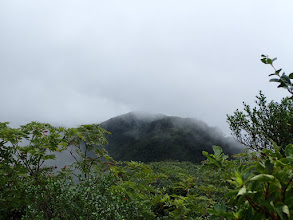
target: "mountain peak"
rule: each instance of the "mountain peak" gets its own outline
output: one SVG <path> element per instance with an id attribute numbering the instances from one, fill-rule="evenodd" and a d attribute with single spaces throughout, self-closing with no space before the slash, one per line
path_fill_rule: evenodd
<path id="1" fill-rule="evenodd" d="M 146 112 L 140 111 L 133 111 L 125 114 L 120 115 L 110 119 L 111 120 L 123 119 L 124 120 L 132 120 L 149 121 L 153 121 L 167 116 L 163 114 L 154 114 Z"/>

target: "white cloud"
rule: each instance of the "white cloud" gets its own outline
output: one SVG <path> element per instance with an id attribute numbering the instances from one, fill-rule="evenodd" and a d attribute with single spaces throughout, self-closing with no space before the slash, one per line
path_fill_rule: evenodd
<path id="1" fill-rule="evenodd" d="M 36 120 L 72 126 L 77 124 L 99 122 L 131 110 L 139 110 L 163 113 L 186 117 L 195 117 L 203 120 L 228 132 L 225 115 L 242 106 L 242 101 L 252 102 L 260 89 L 270 98 L 278 100 L 287 93 L 277 88 L 275 84 L 269 83 L 270 68 L 260 63 L 259 59 L 262 52 L 279 58 L 276 65 L 284 68 L 288 73 L 293 69 L 290 58 L 293 47 L 291 41 L 293 20 L 291 13 L 293 6 L 292 1 L 235 1 L 229 0 L 215 1 L 129 1 L 35 1 L 29 1 L 4 1 L 0 3 L 0 27 L 1 31 L 0 42 L 0 99 L 2 103 L 0 111 L 0 120 L 20 123 Z"/>

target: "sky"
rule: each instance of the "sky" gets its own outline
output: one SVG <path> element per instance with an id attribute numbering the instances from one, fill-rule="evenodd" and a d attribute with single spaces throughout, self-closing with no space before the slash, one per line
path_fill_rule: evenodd
<path id="1" fill-rule="evenodd" d="M 260 62 L 260 55 L 264 54 L 276 57 L 275 66 L 284 70 L 288 74 L 293 72 L 292 54 L 293 50 L 292 38 L 293 32 L 293 0 L 248 0 L 244 1 L 232 0 L 210 0 L 206 1 L 192 0 L 89 0 L 25 0 L 2 0 L 0 6 L 0 122 L 8 121 L 17 126 L 32 121 L 46 122 L 58 126 L 74 127 L 81 124 L 100 123 L 110 118 L 132 111 L 139 111 L 194 118 L 204 121 L 210 126 L 216 126 L 226 134 L 230 134 L 229 127 L 226 121 L 226 114 L 232 114 L 237 109 L 243 109 L 243 101 L 253 106 L 256 94 L 261 90 L 269 100 L 278 101 L 289 94 L 285 90 L 277 89 L 277 84 L 270 83 L 268 75 L 273 72 L 270 67 Z"/>

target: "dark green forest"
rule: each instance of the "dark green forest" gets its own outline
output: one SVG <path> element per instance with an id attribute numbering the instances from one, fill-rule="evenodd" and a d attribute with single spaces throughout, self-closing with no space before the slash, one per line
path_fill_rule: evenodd
<path id="1" fill-rule="evenodd" d="M 131 114 L 109 120 L 103 124 L 82 125 L 76 128 L 55 127 L 45 123 L 34 122 L 15 128 L 10 127 L 8 122 L 0 122 L 0 219 L 105 219 L 109 220 L 138 219 L 253 219 L 291 219 L 293 214 L 293 142 L 292 137 L 293 115 L 293 103 L 291 97 L 284 97 L 280 103 L 273 101 L 268 102 L 261 92 L 256 98 L 256 107 L 252 108 L 244 103 L 243 111 L 237 110 L 231 115 L 227 115 L 227 121 L 236 140 L 247 148 L 240 150 L 231 146 L 232 142 L 204 124 L 187 119 L 183 119 L 161 115 L 143 120 Z M 293 74 L 287 75 L 274 67 L 273 62 L 277 59 L 272 59 L 262 54 L 262 62 L 273 67 L 274 73 L 270 75 L 276 77 L 270 80 L 293 94 L 292 84 Z M 73 159 L 70 164 L 56 166 L 58 157 L 61 153 L 66 153 Z"/>
<path id="2" fill-rule="evenodd" d="M 212 153 L 212 146 L 215 145 L 221 146 L 226 154 L 231 155 L 241 152 L 244 147 L 232 138 L 225 137 L 220 131 L 215 128 L 209 126 L 201 121 L 189 118 L 172 117 L 170 116 L 131 112 L 127 114 L 116 117 L 100 124 L 100 126 L 111 133 L 106 135 L 108 144 L 105 148 L 113 158 L 118 161 L 133 161 L 150 162 L 171 160 L 182 161 L 187 161 L 199 163 L 206 158 L 201 154 L 203 150 Z"/>

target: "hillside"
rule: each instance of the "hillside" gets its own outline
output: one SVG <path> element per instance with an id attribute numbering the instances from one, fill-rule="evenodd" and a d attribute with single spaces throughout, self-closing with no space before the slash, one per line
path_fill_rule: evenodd
<path id="1" fill-rule="evenodd" d="M 146 162 L 170 160 L 199 162 L 205 159 L 202 155 L 203 150 L 212 153 L 212 145 L 218 145 L 222 147 L 224 152 L 229 155 L 234 154 L 240 151 L 241 146 L 232 139 L 226 137 L 217 129 L 208 125 L 201 121 L 189 118 L 183 118 L 170 116 L 166 116 L 161 114 L 157 115 L 137 113 L 132 112 L 111 119 L 100 124 L 102 127 L 112 133 L 106 137 L 109 143 L 106 148 L 110 155 L 116 160 L 130 161 L 130 160 Z"/>

